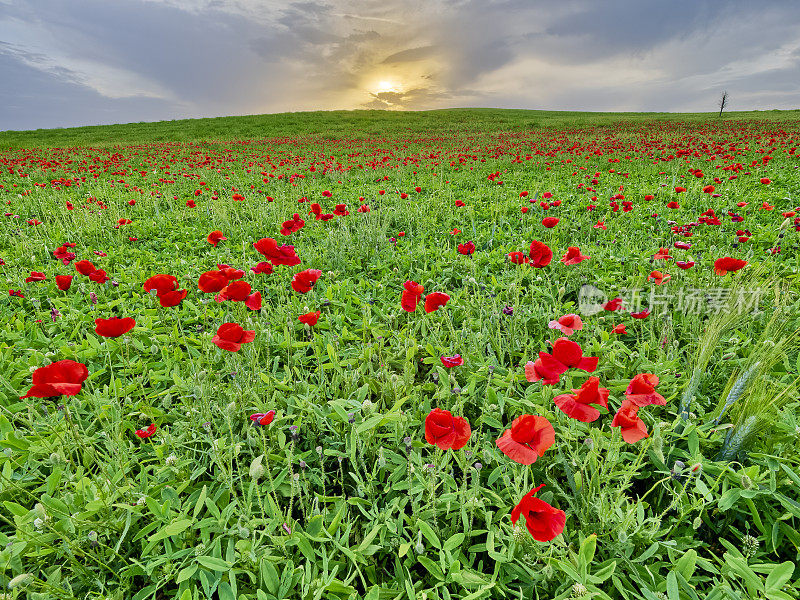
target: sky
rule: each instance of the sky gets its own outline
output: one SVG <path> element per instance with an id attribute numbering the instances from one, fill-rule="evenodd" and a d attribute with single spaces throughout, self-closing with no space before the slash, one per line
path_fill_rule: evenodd
<path id="1" fill-rule="evenodd" d="M 729 110 L 800 109 L 800 0 L 307 0 L 287 3 L 274 0 L 0 0 L 0 131 L 231 115 L 342 109 L 420 110 L 453 107 L 480 107 L 607 111 L 714 111 L 723 90 L 729 91 Z"/>

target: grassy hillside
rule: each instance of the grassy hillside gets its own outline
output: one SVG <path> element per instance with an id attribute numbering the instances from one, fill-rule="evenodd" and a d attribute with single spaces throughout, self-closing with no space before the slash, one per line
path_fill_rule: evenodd
<path id="1" fill-rule="evenodd" d="M 435 130 L 437 134 L 465 130 L 488 131 L 508 131 L 541 128 L 555 129 L 610 126 L 623 122 L 680 121 L 694 124 L 720 121 L 716 113 L 614 113 L 494 109 L 483 108 L 404 112 L 370 110 L 305 112 L 165 121 L 159 122 L 0 132 L 0 148 L 88 146 L 177 141 L 224 140 L 316 135 L 340 138 L 365 138 Z M 800 117 L 800 110 L 790 111 L 768 111 L 730 112 L 722 116 L 724 120 L 751 120 L 777 122 L 796 122 Z"/>

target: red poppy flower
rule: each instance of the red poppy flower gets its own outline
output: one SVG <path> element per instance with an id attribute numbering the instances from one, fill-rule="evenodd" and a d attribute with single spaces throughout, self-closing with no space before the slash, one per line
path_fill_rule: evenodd
<path id="1" fill-rule="evenodd" d="M 177 289 L 178 283 L 177 278 L 171 275 L 163 274 L 158 274 L 149 278 L 144 282 L 143 287 L 146 292 L 156 291 L 156 295 L 160 295 Z"/>
<path id="2" fill-rule="evenodd" d="M 654 199 L 654 195 L 645 195 L 644 198 L 645 201 L 651 201 Z"/>
<path id="3" fill-rule="evenodd" d="M 567 265 L 572 265 L 577 264 L 581 262 L 590 258 L 589 256 L 582 255 L 578 247 L 574 246 L 570 246 L 567 253 L 561 258 L 561 262 Z"/>
<path id="4" fill-rule="evenodd" d="M 245 276 L 245 271 L 230 266 L 226 264 L 217 264 L 217 268 L 226 276 L 229 281 L 239 280 Z"/>
<path id="5" fill-rule="evenodd" d="M 36 369 L 32 375 L 32 386 L 22 399 L 31 397 L 44 398 L 59 396 L 75 396 L 82 390 L 82 383 L 88 378 L 88 369 L 85 364 L 66 359 Z"/>
<path id="6" fill-rule="evenodd" d="M 307 313 L 298 316 L 298 320 L 302 323 L 311 326 L 315 326 L 317 323 L 321 313 L 321 311 L 315 311 Z"/>
<path id="7" fill-rule="evenodd" d="M 673 244 L 675 248 L 687 250 L 691 248 L 691 243 L 682 241 L 678 241 Z"/>
<path id="8" fill-rule="evenodd" d="M 246 331 L 239 325 L 235 323 L 224 323 L 218 330 L 211 341 L 220 348 L 226 350 L 233 352 L 238 351 L 243 343 L 249 343 L 253 341 L 255 337 L 255 331 Z"/>
<path id="9" fill-rule="evenodd" d="M 438 408 L 434 408 L 427 416 L 425 420 L 425 438 L 428 443 L 437 446 L 442 450 L 452 449 L 457 450 L 465 446 L 471 436 L 471 429 L 467 420 L 463 417 L 454 417 L 449 411 Z"/>
<path id="10" fill-rule="evenodd" d="M 272 274 L 274 270 L 273 266 L 270 262 L 264 261 L 259 263 L 250 269 L 254 274 Z"/>
<path id="11" fill-rule="evenodd" d="M 56 284 L 59 290 L 63 291 L 67 291 L 70 287 L 72 282 L 73 276 L 71 275 L 56 275 L 55 278 Z"/>
<path id="12" fill-rule="evenodd" d="M 593 228 L 599 228 L 597 229 L 607 230 L 607 227 L 604 223 L 604 221 L 598 221 L 597 224 L 594 225 Z"/>
<path id="13" fill-rule="evenodd" d="M 673 209 L 677 209 L 681 207 L 680 206 L 679 203 L 675 201 L 672 201 L 667 204 L 667 208 Z"/>
<path id="14" fill-rule="evenodd" d="M 104 270 L 98 269 L 89 274 L 89 279 L 98 283 L 105 283 L 109 278 Z"/>
<path id="15" fill-rule="evenodd" d="M 761 184 L 768 185 L 772 182 L 771 181 L 769 178 L 761 178 L 760 181 Z"/>
<path id="16" fill-rule="evenodd" d="M 769 205 L 769 203 L 765 201 L 766 202 L 763 202 L 761 209 L 770 211 L 774 209 L 774 206 Z"/>
<path id="17" fill-rule="evenodd" d="M 619 334 L 623 335 L 627 334 L 626 327 L 624 324 L 618 324 L 613 328 L 611 333 Z"/>
<path id="18" fill-rule="evenodd" d="M 681 269 L 684 270 L 691 268 L 695 265 L 695 261 L 676 261 L 675 264 L 677 266 Z"/>
<path id="19" fill-rule="evenodd" d="M 711 194 L 715 191 L 715 187 L 712 185 L 707 185 L 702 188 L 703 193 L 710 194 Z"/>
<path id="20" fill-rule="evenodd" d="M 299 293 L 307 293 L 312 289 L 322 273 L 319 269 L 307 269 L 294 275 L 291 284 L 293 290 Z"/>
<path id="21" fill-rule="evenodd" d="M 648 277 L 648 281 L 653 281 L 657 285 L 662 285 L 668 281 L 672 276 L 668 274 L 664 274 L 659 271 L 653 270 Z"/>
<path id="22" fill-rule="evenodd" d="M 417 186 L 416 188 L 415 186 L 415 191 L 419 193 L 422 191 L 421 187 Z"/>
<path id="23" fill-rule="evenodd" d="M 434 292 L 427 295 L 425 301 L 425 312 L 428 313 L 433 312 L 446 305 L 450 298 L 450 296 L 441 292 Z"/>
<path id="24" fill-rule="evenodd" d="M 88 276 L 89 275 L 96 270 L 95 266 L 91 262 L 87 260 L 82 260 L 75 263 L 75 268 L 80 274 Z"/>
<path id="25" fill-rule="evenodd" d="M 407 312 L 414 312 L 421 297 L 424 291 L 424 286 L 410 280 L 407 280 L 404 285 L 404 290 L 401 297 L 401 307 Z"/>
<path id="26" fill-rule="evenodd" d="M 679 186 L 674 188 L 676 193 L 681 193 L 686 192 L 686 188 Z"/>
<path id="27" fill-rule="evenodd" d="M 552 329 L 556 329 L 562 332 L 564 335 L 569 336 L 576 331 L 581 330 L 583 326 L 581 318 L 575 314 L 568 314 L 561 317 L 557 320 L 553 320 L 549 322 L 548 327 Z"/>
<path id="28" fill-rule="evenodd" d="M 178 305 L 186 298 L 188 291 L 184 289 L 185 290 L 175 290 L 158 295 L 159 302 L 162 307 L 173 307 Z"/>
<path id="29" fill-rule="evenodd" d="M 473 241 L 469 241 L 466 243 L 458 244 L 457 249 L 460 254 L 465 255 L 472 255 L 475 251 L 476 247 Z"/>
<path id="30" fill-rule="evenodd" d="M 216 270 L 206 272 L 201 275 L 198 282 L 198 288 L 205 293 L 210 293 L 219 292 L 227 286 L 228 282 L 228 278 L 220 271 Z"/>
<path id="31" fill-rule="evenodd" d="M 95 319 L 96 327 L 95 332 L 102 337 L 120 337 L 135 327 L 136 321 L 132 318 L 128 317 L 126 318 Z"/>
<path id="32" fill-rule="evenodd" d="M 299 230 L 305 225 L 305 221 L 300 217 L 299 213 L 294 213 L 293 218 L 284 222 L 283 223 L 280 232 L 282 235 L 287 236 Z"/>
<path id="33" fill-rule="evenodd" d="M 526 257 L 523 253 L 518 251 L 513 251 L 515 252 L 511 252 L 507 255 L 510 262 L 514 264 L 525 264 L 530 262 L 528 257 Z"/>
<path id="34" fill-rule="evenodd" d="M 245 306 L 250 310 L 256 311 L 261 310 L 262 306 L 262 297 L 260 292 L 257 291 L 247 297 L 245 301 Z"/>
<path id="35" fill-rule="evenodd" d="M 561 510 L 556 508 L 534 496 L 545 484 L 541 484 L 525 495 L 512 511 L 511 516 L 512 523 L 516 524 L 520 516 L 524 516 L 527 529 L 536 541 L 549 542 L 563 532 L 566 520 L 566 514 Z"/>
<path id="36" fill-rule="evenodd" d="M 464 361 L 462 357 L 458 354 L 450 357 L 443 356 L 439 358 L 445 368 L 450 368 L 463 365 Z"/>
<path id="37" fill-rule="evenodd" d="M 186 201 L 186 206 L 190 208 L 195 208 L 196 206 L 194 199 L 190 199 Z"/>
<path id="38" fill-rule="evenodd" d="M 555 442 L 555 431 L 552 425 L 545 417 L 523 414 L 512 422 L 511 428 L 504 431 L 500 438 L 496 439 L 496 444 L 501 451 L 514 461 L 524 465 L 533 464 Z"/>
<path id="39" fill-rule="evenodd" d="M 730 272 L 734 272 L 739 270 L 749 263 L 746 261 L 729 257 L 723 257 L 715 261 L 714 266 L 716 274 L 722 276 Z"/>
<path id="40" fill-rule="evenodd" d="M 558 383 L 561 375 L 569 369 L 549 354 L 540 351 L 539 356 L 535 362 L 528 361 L 525 366 L 525 374 L 527 381 L 532 382 L 541 381 L 543 385 L 554 385 Z"/>
<path id="41" fill-rule="evenodd" d="M 458 207 L 464 207 L 465 205 L 465 203 L 461 200 L 456 200 L 455 202 L 455 206 Z"/>
<path id="42" fill-rule="evenodd" d="M 135 435 L 142 439 L 146 439 L 152 436 L 156 432 L 157 426 L 154 424 L 152 424 L 144 430 L 136 430 Z"/>
<path id="43" fill-rule="evenodd" d="M 564 337 L 556 340 L 553 344 L 552 356 L 559 362 L 568 368 L 575 368 L 591 372 L 596 369 L 599 359 L 596 357 L 584 357 L 580 345 Z"/>
<path id="44" fill-rule="evenodd" d="M 623 401 L 612 422 L 612 427 L 620 427 L 623 440 L 630 444 L 634 443 L 648 436 L 646 425 L 638 416 L 639 406 L 627 399 Z"/>
<path id="45" fill-rule="evenodd" d="M 232 196 L 232 200 L 241 202 L 245 200 L 245 198 L 242 194 L 238 193 L 234 193 Z"/>
<path id="46" fill-rule="evenodd" d="M 555 217 L 547 217 L 542 220 L 542 225 L 546 228 L 551 228 L 555 227 L 558 223 L 559 219 Z"/>
<path id="47" fill-rule="evenodd" d="M 605 304 L 602 308 L 606 311 L 611 311 L 611 312 L 619 310 L 622 308 L 622 298 L 614 298 Z"/>
<path id="48" fill-rule="evenodd" d="M 589 405 L 597 405 L 607 408 L 607 401 L 609 396 L 610 390 L 599 387 L 599 378 L 592 376 L 578 390 L 573 389 L 574 394 L 563 394 L 555 397 L 554 402 L 561 410 L 571 418 L 575 419 L 582 422 L 592 422 L 596 420 L 600 417 L 600 413 L 597 409 Z"/>
<path id="49" fill-rule="evenodd" d="M 265 426 L 270 424 L 274 419 L 276 412 L 275 410 L 271 410 L 266 413 L 257 413 L 251 414 L 249 418 L 257 425 L 261 426 Z"/>
<path id="50" fill-rule="evenodd" d="M 653 259 L 656 260 L 669 260 L 673 258 L 670 255 L 670 249 L 666 248 L 660 248 L 657 253 L 654 254 Z"/>
<path id="51" fill-rule="evenodd" d="M 646 318 L 651 314 L 649 310 L 647 309 L 642 310 L 642 311 L 634 313 L 630 313 L 632 318 L 637 319 L 642 319 Z"/>
<path id="52" fill-rule="evenodd" d="M 219 242 L 223 241 L 228 239 L 224 236 L 221 231 L 215 230 L 210 233 L 207 237 L 207 241 L 211 244 L 216 247 Z"/>
<path id="53" fill-rule="evenodd" d="M 216 298 L 217 302 L 221 302 L 225 300 L 231 300 L 237 302 L 245 301 L 251 293 L 252 289 L 249 283 L 239 280 L 228 284 L 225 288 L 222 289 Z"/>
<path id="54" fill-rule="evenodd" d="M 527 207 L 523 206 L 522 208 L 521 206 L 521 211 L 523 214 L 527 214 L 529 211 L 529 207 Z"/>
<path id="55" fill-rule="evenodd" d="M 34 282 L 38 282 L 45 281 L 46 277 L 44 273 L 40 272 L 31 271 L 30 276 L 25 279 L 25 283 Z"/>
<path id="56" fill-rule="evenodd" d="M 278 246 L 276 241 L 272 238 L 262 238 L 253 244 L 254 248 L 263 255 L 275 266 L 281 265 L 290 266 L 295 266 L 301 263 L 301 260 L 298 258 L 292 245 L 286 245 Z"/>
<path id="57" fill-rule="evenodd" d="M 550 264 L 553 256 L 553 252 L 545 243 L 535 240 L 531 242 L 529 253 L 530 263 L 537 268 L 542 268 Z"/>
<path id="58" fill-rule="evenodd" d="M 654 391 L 659 382 L 659 378 L 653 374 L 647 373 L 643 373 L 635 376 L 630 382 L 625 393 L 627 399 L 638 406 L 645 406 L 653 404 L 660 405 L 665 405 L 666 401 L 664 397 Z"/>

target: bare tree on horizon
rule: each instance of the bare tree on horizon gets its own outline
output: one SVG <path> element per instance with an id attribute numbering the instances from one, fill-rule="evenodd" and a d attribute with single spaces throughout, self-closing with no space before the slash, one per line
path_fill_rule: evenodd
<path id="1" fill-rule="evenodd" d="M 722 115 L 723 109 L 726 107 L 728 98 L 728 92 L 724 91 L 719 102 L 719 109 L 720 107 L 719 117 L 723 116 Z"/>

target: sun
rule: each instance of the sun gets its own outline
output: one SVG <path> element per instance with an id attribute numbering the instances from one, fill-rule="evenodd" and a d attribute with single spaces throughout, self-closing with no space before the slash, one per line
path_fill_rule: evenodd
<path id="1" fill-rule="evenodd" d="M 383 79 L 378 81 L 374 87 L 375 89 L 375 93 L 392 92 L 399 92 L 399 89 L 396 83 L 387 79 Z"/>

